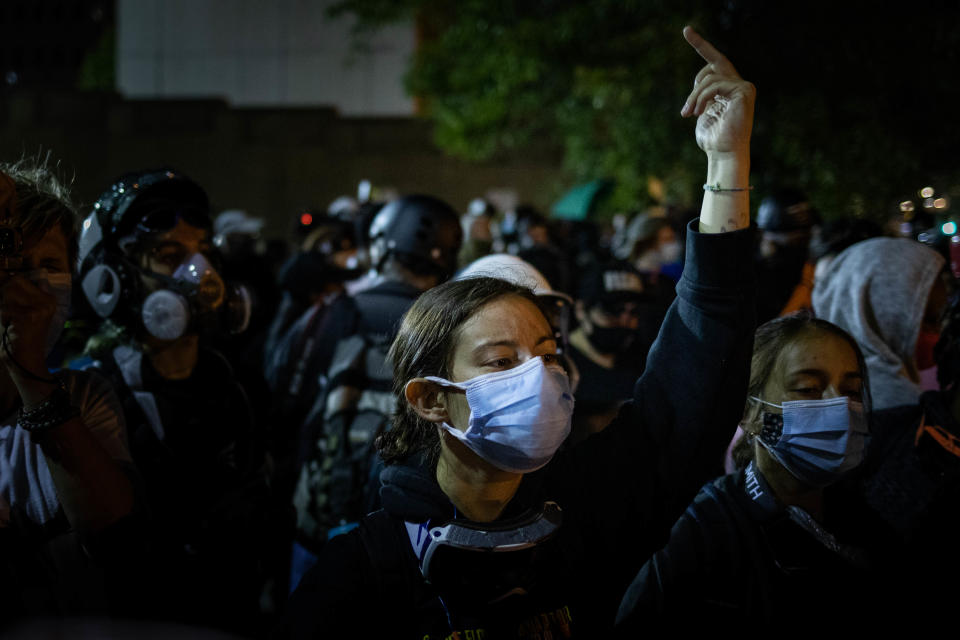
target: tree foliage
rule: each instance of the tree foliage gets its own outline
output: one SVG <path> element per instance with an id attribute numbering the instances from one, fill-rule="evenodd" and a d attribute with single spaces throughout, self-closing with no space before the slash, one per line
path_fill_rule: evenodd
<path id="1" fill-rule="evenodd" d="M 772 3 L 761 0 L 591 0 L 343 0 L 333 10 L 358 16 L 358 37 L 386 23 L 415 18 L 422 36 L 407 77 L 408 90 L 422 100 L 440 146 L 453 155 L 482 162 L 546 146 L 562 153 L 568 186 L 579 179 L 612 178 L 617 182 L 607 207 L 625 211 L 646 205 L 648 176 L 662 178 L 672 201 L 690 205 L 698 198 L 704 160 L 693 144 L 692 122 L 679 118 L 679 111 L 702 62 L 679 35 L 683 24 L 693 24 L 730 57 L 743 76 L 757 84 L 759 95 L 753 147 L 755 184 L 760 192 L 775 185 L 792 185 L 807 190 L 827 216 L 852 213 L 881 217 L 921 185 L 935 181 L 942 192 L 955 180 L 955 152 L 959 136 L 952 122 L 958 89 L 954 80 L 960 37 L 956 4 L 916 2 L 889 7 L 859 2 Z"/>

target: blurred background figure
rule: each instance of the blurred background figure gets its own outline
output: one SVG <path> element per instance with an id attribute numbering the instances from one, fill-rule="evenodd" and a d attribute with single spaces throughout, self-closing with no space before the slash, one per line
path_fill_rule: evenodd
<path id="1" fill-rule="evenodd" d="M 462 268 L 487 255 L 493 251 L 496 210 L 492 204 L 481 198 L 476 198 L 470 202 L 467 213 L 461 218 L 464 236 L 463 244 L 458 257 L 458 266 Z"/>
<path id="2" fill-rule="evenodd" d="M 934 351 L 940 388 L 921 394 L 918 404 L 896 407 L 875 413 L 871 426 L 873 441 L 863 480 L 863 490 L 869 504 L 899 534 L 905 554 L 900 564 L 907 572 L 903 583 L 912 585 L 903 595 L 910 600 L 902 605 L 905 611 L 952 606 L 955 596 L 949 586 L 960 570 L 960 558 L 952 551 L 960 534 L 960 511 L 956 508 L 960 497 L 960 298 L 954 296 L 947 309 L 941 335 Z"/>
<path id="3" fill-rule="evenodd" d="M 670 222 L 666 217 L 644 213 L 636 216 L 625 229 L 626 240 L 625 244 L 629 251 L 629 259 L 640 273 L 656 275 L 663 273 L 676 282 L 682 270 L 682 248 L 678 236 Z"/>
<path id="4" fill-rule="evenodd" d="M 305 234 L 294 252 L 280 268 L 273 286 L 279 290 L 281 298 L 278 305 L 273 307 L 273 317 L 264 343 L 265 369 L 274 389 L 283 383 L 273 377 L 278 373 L 276 349 L 281 339 L 293 323 L 311 306 L 319 303 L 330 302 L 331 297 L 344 291 L 347 282 L 361 276 L 363 272 L 358 255 L 354 224 L 350 221 L 323 214 L 311 214 L 310 231 Z"/>
<path id="5" fill-rule="evenodd" d="M 324 311 L 308 311 L 293 325 L 284 340 L 293 346 L 278 348 L 291 354 L 297 371 L 302 370 L 303 387 L 290 396 L 299 413 L 288 418 L 290 427 L 297 423 L 297 452 L 290 470 L 296 478 L 293 496 L 297 524 L 290 570 L 291 589 L 314 562 L 329 537 L 353 528 L 361 517 L 378 506 L 380 460 L 374 453 L 374 442 L 386 427 L 394 407 L 391 370 L 385 355 L 405 312 L 421 293 L 449 279 L 455 271 L 462 240 L 460 217 L 448 203 L 428 195 L 409 195 L 392 200 L 376 212 L 369 225 L 368 256 L 372 273 L 366 286 L 355 294 L 337 296 Z M 308 411 L 299 423 L 295 421 L 305 407 Z"/>
<path id="6" fill-rule="evenodd" d="M 531 205 L 520 205 L 515 209 L 516 221 L 517 245 L 516 255 L 533 266 L 559 291 L 570 292 L 575 286 L 572 281 L 573 257 L 565 254 L 558 245 L 553 235 L 550 222 L 545 216 Z"/>
<path id="7" fill-rule="evenodd" d="M 265 221 L 238 209 L 224 210 L 214 219 L 212 242 L 219 255 L 222 274 L 225 279 L 242 286 L 250 296 L 250 320 L 245 330 L 239 334 L 221 336 L 218 340 L 218 347 L 231 361 L 234 367 L 249 370 L 251 375 L 262 370 L 262 354 L 268 328 L 281 298 L 276 286 L 276 273 L 271 257 L 266 254 L 266 242 L 262 234 Z"/>
<path id="8" fill-rule="evenodd" d="M 821 221 L 818 212 L 812 207 L 804 194 L 794 189 L 784 188 L 775 191 L 762 200 L 758 210 L 756 221 L 760 236 L 757 257 L 758 297 L 758 324 L 782 315 L 795 290 L 799 286 L 809 290 L 813 285 L 813 265 L 807 265 L 809 245 L 814 227 Z"/>
<path id="9" fill-rule="evenodd" d="M 362 275 L 346 283 L 347 290 L 351 295 L 359 292 L 373 285 L 377 277 L 377 273 L 372 267 L 370 257 L 370 228 L 376 216 L 386 203 L 379 201 L 366 201 L 359 206 L 352 220 L 354 231 L 354 236 L 357 249 L 356 256 L 358 268 Z"/>
<path id="10" fill-rule="evenodd" d="M 673 296 L 644 280 L 644 276 L 627 261 L 614 261 L 593 267 L 582 277 L 575 309 L 578 326 L 570 334 L 570 356 L 580 373 L 582 381 L 576 390 L 571 441 L 576 442 L 600 430 L 610 422 L 623 402 L 632 396 L 634 383 L 644 368 L 647 353 L 656 336 Z"/>
<path id="11" fill-rule="evenodd" d="M 859 242 L 884 235 L 882 227 L 878 224 L 870 220 L 853 218 L 841 218 L 834 220 L 826 220 L 814 228 L 809 247 L 809 261 L 814 264 L 814 282 L 822 281 L 833 259 L 847 248 Z"/>

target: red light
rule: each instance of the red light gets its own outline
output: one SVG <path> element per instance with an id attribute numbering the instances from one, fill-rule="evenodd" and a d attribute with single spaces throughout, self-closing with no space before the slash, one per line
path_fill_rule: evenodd
<path id="1" fill-rule="evenodd" d="M 306 226 L 312 224 L 313 220 L 313 216 L 309 213 L 303 213 L 300 217 L 300 221 L 301 225 Z"/>

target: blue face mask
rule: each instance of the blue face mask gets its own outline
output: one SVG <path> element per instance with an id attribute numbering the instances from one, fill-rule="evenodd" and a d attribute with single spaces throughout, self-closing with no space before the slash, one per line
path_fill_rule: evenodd
<path id="1" fill-rule="evenodd" d="M 442 386 L 464 390 L 471 411 L 467 431 L 462 431 L 444 422 L 442 427 L 484 460 L 502 470 L 518 473 L 531 472 L 547 464 L 570 433 L 574 402 L 567 375 L 559 366 L 547 366 L 540 356 L 512 369 L 486 374 L 458 383 L 435 377 L 425 378 Z"/>
<path id="2" fill-rule="evenodd" d="M 787 401 L 780 406 L 755 397 L 751 399 L 766 405 L 782 409 L 782 414 L 763 413 L 763 427 L 759 436 L 760 442 L 780 464 L 799 480 L 813 487 L 825 487 L 837 481 L 842 475 L 858 466 L 863 461 L 870 436 L 863 405 L 843 396 L 827 399 Z"/>

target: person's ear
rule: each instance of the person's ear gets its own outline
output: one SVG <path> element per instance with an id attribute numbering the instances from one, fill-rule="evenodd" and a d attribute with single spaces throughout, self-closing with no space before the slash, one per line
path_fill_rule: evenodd
<path id="1" fill-rule="evenodd" d="M 423 378 L 414 378 L 407 383 L 404 388 L 405 398 L 408 404 L 420 417 L 429 422 L 439 423 L 448 420 L 448 414 L 442 394 L 442 388 L 438 385 Z"/>

